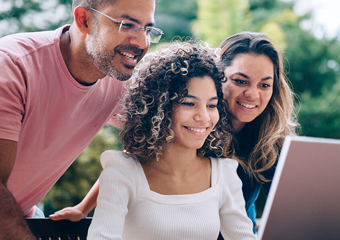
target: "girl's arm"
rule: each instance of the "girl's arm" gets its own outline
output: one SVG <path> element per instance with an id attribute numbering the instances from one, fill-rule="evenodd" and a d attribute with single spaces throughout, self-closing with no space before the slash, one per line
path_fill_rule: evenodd
<path id="1" fill-rule="evenodd" d="M 138 181 L 134 173 L 136 167 L 133 159 L 126 158 L 121 152 L 111 150 L 104 152 L 101 156 L 101 161 L 103 168 L 103 170 L 99 178 L 99 183 L 100 187 L 97 200 L 97 205 L 90 227 L 89 227 L 87 239 L 90 240 L 100 240 L 109 239 L 122 240 L 123 233 L 126 214 L 128 213 L 128 206 L 133 202 L 137 195 Z"/>
<path id="2" fill-rule="evenodd" d="M 58 220 L 67 219 L 74 222 L 86 218 L 90 211 L 96 206 L 99 189 L 99 181 L 97 180 L 83 200 L 77 205 L 73 207 L 67 207 L 61 210 L 60 210 L 49 216 L 51 220 Z"/>
<path id="3" fill-rule="evenodd" d="M 253 232 L 253 226 L 252 222 L 248 217 L 245 210 L 245 204 L 242 192 L 242 183 L 237 174 L 236 171 L 238 164 L 235 160 L 229 159 L 221 159 L 218 161 L 223 161 L 221 165 L 221 178 L 220 182 L 221 186 L 221 206 L 220 210 L 221 230 L 222 236 L 226 239 L 255 240 L 256 238 Z"/>

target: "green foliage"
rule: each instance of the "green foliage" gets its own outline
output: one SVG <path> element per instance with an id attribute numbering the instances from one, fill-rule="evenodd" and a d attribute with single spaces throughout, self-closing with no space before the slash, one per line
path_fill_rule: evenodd
<path id="1" fill-rule="evenodd" d="M 276 0 L 271 1 L 269 0 L 250 0 L 251 15 L 253 19 L 249 28 L 253 31 L 266 33 L 276 46 L 279 49 L 283 51 L 287 48 L 286 35 L 284 29 L 287 26 L 293 26 L 298 28 L 299 23 L 298 21 L 298 17 L 293 10 L 293 3 L 287 3 Z"/>
<path id="2" fill-rule="evenodd" d="M 0 11 L 0 23 L 3 27 L 1 29 L 0 33 L 0 37 L 13 33 L 22 32 L 28 32 L 46 30 L 51 30 L 71 22 L 72 15 L 71 12 L 71 0 L 48 0 L 50 1 L 42 0 L 0 0 L 0 5 L 3 7 Z"/>
<path id="3" fill-rule="evenodd" d="M 300 111 L 299 116 L 299 122 L 304 126 L 301 130 L 301 135 L 319 137 L 325 137 L 329 138 L 340 139 L 340 112 L 339 108 L 340 104 L 340 81 L 339 81 L 333 85 L 333 87 L 327 90 L 319 97 L 312 97 L 309 92 L 305 92 L 302 96 L 302 102 Z"/>
<path id="4" fill-rule="evenodd" d="M 245 29 L 247 25 L 251 20 L 247 14 L 249 7 L 247 1 L 243 0 L 198 0 L 198 9 L 197 20 L 192 20 L 192 27 L 194 35 L 195 36 L 203 40 L 209 42 L 213 46 L 217 47 L 226 37 Z"/>
<path id="5" fill-rule="evenodd" d="M 286 36 L 289 45 L 286 51 L 286 56 L 290 64 L 290 71 L 288 75 L 292 82 L 296 93 L 301 94 L 307 90 L 313 96 L 321 96 L 323 89 L 330 89 L 339 77 L 339 69 L 338 65 L 339 59 L 340 45 L 339 41 L 335 39 L 331 40 L 322 39 L 322 40 L 317 39 L 311 34 L 307 32 L 288 29 Z M 336 64 L 332 68 L 332 60 Z"/>
<path id="6" fill-rule="evenodd" d="M 197 10 L 197 0 L 172 0 L 170 1 L 164 0 L 157 3 L 156 8 L 155 16 L 156 26 L 164 31 L 164 34 L 162 38 L 161 42 L 167 41 L 171 41 L 175 36 L 182 38 L 191 37 L 192 35 L 190 25 L 190 21 L 196 18 Z"/>

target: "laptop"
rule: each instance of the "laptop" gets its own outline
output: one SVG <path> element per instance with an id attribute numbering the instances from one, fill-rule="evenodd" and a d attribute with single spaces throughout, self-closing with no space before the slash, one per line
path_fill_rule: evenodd
<path id="1" fill-rule="evenodd" d="M 340 140 L 308 137 L 288 136 L 285 139 L 271 187 L 263 212 L 258 232 L 258 239 L 265 240 L 279 240 L 283 239 L 295 240 L 340 240 Z"/>

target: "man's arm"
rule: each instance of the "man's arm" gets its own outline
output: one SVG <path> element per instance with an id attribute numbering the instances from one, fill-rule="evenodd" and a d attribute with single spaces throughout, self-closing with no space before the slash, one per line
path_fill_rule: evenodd
<path id="1" fill-rule="evenodd" d="M 7 188 L 7 182 L 14 165 L 15 160 L 16 156 L 17 146 L 17 142 L 1 139 L 0 140 L 0 217 L 0 239 L 23 240 L 36 240 L 36 239 L 31 232 L 28 227 L 20 207 L 19 206 L 12 195 Z"/>

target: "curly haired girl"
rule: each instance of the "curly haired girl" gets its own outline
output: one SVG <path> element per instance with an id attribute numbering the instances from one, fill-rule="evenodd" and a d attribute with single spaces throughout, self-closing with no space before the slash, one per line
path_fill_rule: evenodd
<path id="1" fill-rule="evenodd" d="M 255 239 L 252 229 L 252 224 L 245 211 L 241 182 L 236 173 L 237 161 L 222 157 L 228 153 L 231 140 L 230 125 L 223 100 L 222 88 L 223 74 L 216 65 L 216 56 L 213 50 L 198 43 L 173 43 L 163 50 L 148 55 L 139 66 L 125 97 L 123 110 L 124 124 L 121 133 L 122 141 L 126 152 L 109 150 L 102 154 L 101 161 L 104 169 L 99 179 L 99 191 L 97 206 L 89 232 L 88 239 L 150 239 L 216 240 L 220 230 L 226 239 Z"/>

